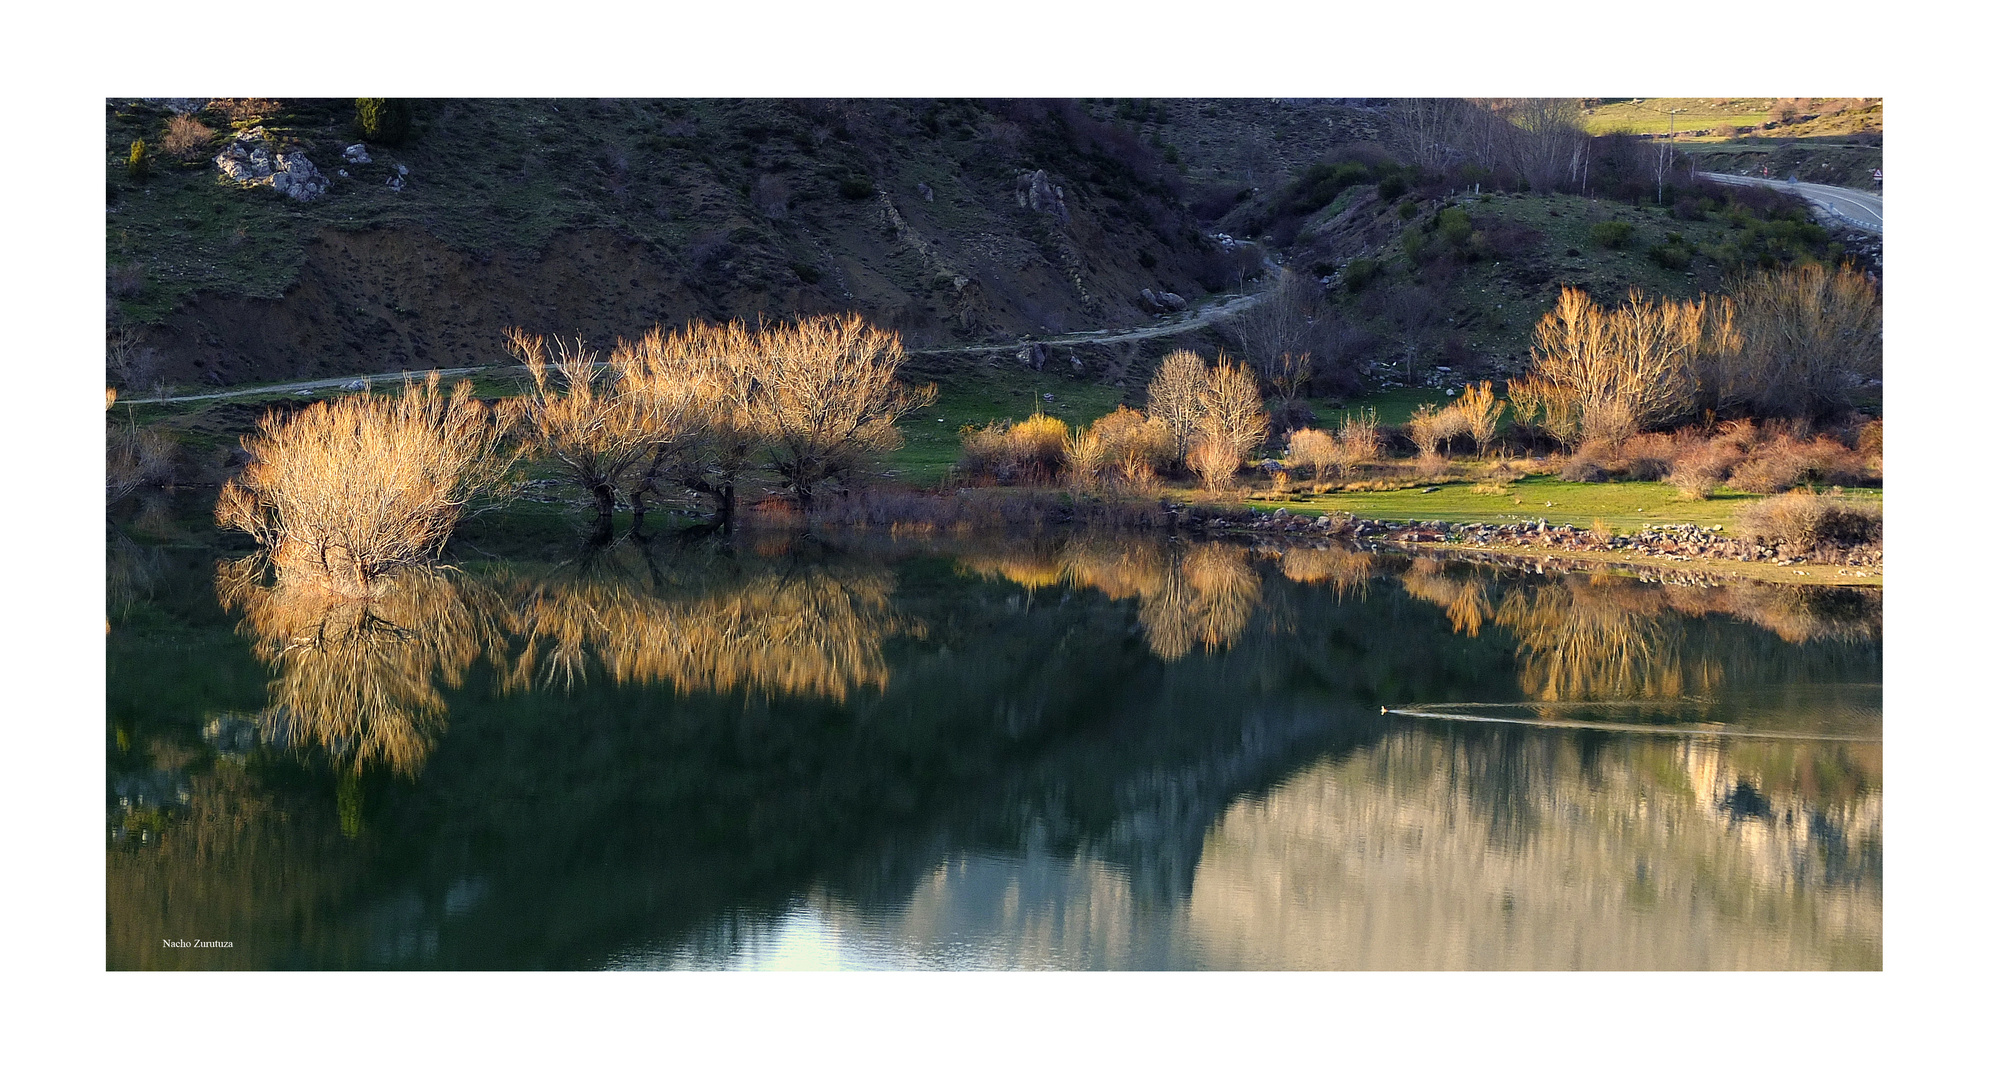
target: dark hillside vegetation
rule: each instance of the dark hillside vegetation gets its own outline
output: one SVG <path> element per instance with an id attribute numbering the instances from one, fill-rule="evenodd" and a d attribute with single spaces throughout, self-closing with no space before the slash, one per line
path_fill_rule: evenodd
<path id="1" fill-rule="evenodd" d="M 495 327 L 523 323 L 603 338 L 635 324 L 857 310 L 904 335 L 912 347 L 1144 322 L 1143 288 L 1196 298 L 1235 276 L 1188 211 L 1180 168 L 1110 107 L 1041 101 L 418 101 L 393 104 L 407 112 L 399 142 L 367 141 L 368 163 L 343 158 L 367 122 L 353 100 L 232 100 L 208 102 L 110 101 L 106 121 L 108 294 L 112 324 L 144 327 L 155 381 L 217 384 L 486 362 L 499 351 Z M 306 154 L 333 182 L 327 195 L 307 203 L 221 179 L 212 160 L 236 133 L 261 128 L 277 151 Z M 128 166 L 130 145 L 194 125 L 207 131 L 171 155 L 152 154 L 144 176 Z M 398 122 L 391 107 L 370 122 Z"/>

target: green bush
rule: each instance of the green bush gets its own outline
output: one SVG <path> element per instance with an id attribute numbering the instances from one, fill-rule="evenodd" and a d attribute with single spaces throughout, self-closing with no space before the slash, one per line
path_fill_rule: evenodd
<path id="1" fill-rule="evenodd" d="M 1403 176 L 1397 173 L 1393 173 L 1382 178 L 1378 185 L 1378 195 L 1380 199 L 1388 201 L 1396 199 L 1408 190 L 1408 186 Z"/>
<path id="2" fill-rule="evenodd" d="M 134 181 L 144 181 L 150 175 L 151 157 L 146 143 L 142 138 L 131 143 L 126 165 L 128 174 Z"/>
<path id="3" fill-rule="evenodd" d="M 846 175 L 839 180 L 839 193 L 844 199 L 856 201 L 870 197 L 874 192 L 874 185 L 869 177 L 858 175 Z"/>
<path id="4" fill-rule="evenodd" d="M 1633 229 L 1629 223 L 1618 221 L 1607 221 L 1594 224 L 1590 230 L 1591 239 L 1598 245 L 1611 249 L 1618 249 L 1626 246 L 1632 237 Z"/>
<path id="5" fill-rule="evenodd" d="M 1360 291 L 1376 278 L 1381 269 L 1381 265 L 1376 259 L 1360 258 L 1351 261 L 1345 269 L 1344 280 L 1347 287 L 1353 293 Z"/>
<path id="6" fill-rule="evenodd" d="M 1650 248 L 1647 254 L 1652 261 L 1666 269 L 1675 270 L 1684 270 L 1689 267 L 1695 253 L 1695 248 L 1687 242 L 1680 233 L 1668 233 L 1664 243 Z"/>
<path id="7" fill-rule="evenodd" d="M 356 102 L 355 124 L 364 141 L 392 146 L 401 144 L 409 134 L 411 114 L 407 103 L 400 99 L 372 98 L 358 98 Z"/>

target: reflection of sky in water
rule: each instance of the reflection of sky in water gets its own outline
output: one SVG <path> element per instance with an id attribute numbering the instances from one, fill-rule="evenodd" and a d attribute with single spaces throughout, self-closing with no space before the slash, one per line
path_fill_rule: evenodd
<path id="1" fill-rule="evenodd" d="M 1797 790 L 1760 790 L 1742 773 L 1736 752 L 1708 739 L 1629 739 L 1580 761 L 1567 738 L 1512 739 L 1505 770 L 1467 759 L 1459 743 L 1410 725 L 1342 760 L 1325 759 L 1260 797 L 1237 799 L 1207 832 L 1188 896 L 1151 896 L 1131 886 L 1131 874 L 1089 853 L 957 854 L 943 859 L 899 905 L 861 905 L 818 893 L 759 923 L 695 936 L 699 943 L 619 955 L 611 967 L 777 970 L 952 969 L 1643 969 L 1876 967 L 1881 960 L 1881 798 L 1876 792 L 1828 805 Z"/>

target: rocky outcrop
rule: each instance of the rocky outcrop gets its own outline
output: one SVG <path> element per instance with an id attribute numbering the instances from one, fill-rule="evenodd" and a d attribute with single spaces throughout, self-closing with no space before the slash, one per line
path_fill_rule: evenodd
<path id="1" fill-rule="evenodd" d="M 1070 222 L 1070 214 L 1065 204 L 1063 188 L 1052 184 L 1044 169 L 1020 175 L 1016 187 L 1016 195 L 1019 206 L 1052 216 L 1063 226 Z"/>
<path id="2" fill-rule="evenodd" d="M 1181 296 L 1173 292 L 1143 288 L 1140 294 L 1145 308 L 1153 312 L 1180 312 L 1188 309 L 1188 302 Z"/>
<path id="3" fill-rule="evenodd" d="M 273 152 L 263 127 L 255 127 L 241 133 L 213 159 L 222 176 L 245 186 L 269 186 L 276 191 L 298 201 L 307 202 L 323 196 L 331 187 L 331 180 L 300 152 Z"/>

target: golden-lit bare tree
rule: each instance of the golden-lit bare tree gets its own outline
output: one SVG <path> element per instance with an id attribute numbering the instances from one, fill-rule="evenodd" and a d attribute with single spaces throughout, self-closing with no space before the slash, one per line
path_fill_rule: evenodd
<path id="1" fill-rule="evenodd" d="M 824 487 L 848 482 L 867 459 L 900 446 L 901 438 L 895 423 L 908 412 L 933 402 L 936 391 L 932 385 L 914 390 L 895 378 L 903 356 L 899 335 L 869 326 L 859 315 L 814 317 L 756 333 L 756 370 L 762 389 L 751 402 L 751 417 L 766 446 L 770 465 L 806 512 Z"/>
<path id="2" fill-rule="evenodd" d="M 1496 397 L 1491 382 L 1483 382 L 1465 387 L 1453 407 L 1459 411 L 1464 420 L 1466 432 L 1475 442 L 1478 454 L 1486 456 L 1494 440 L 1504 404 Z"/>
<path id="3" fill-rule="evenodd" d="M 434 371 L 424 383 L 409 382 L 397 397 L 378 397 L 369 392 L 315 404 L 287 419 L 267 412 L 255 433 L 241 440 L 252 461 L 223 487 L 216 508 L 217 524 L 247 532 L 270 551 L 280 572 L 316 573 L 332 589 L 351 595 L 366 595 L 377 578 L 393 569 L 432 560 L 473 501 L 499 494 L 519 452 L 506 450 L 503 438 L 518 418 L 516 409 L 488 407 L 476 399 L 467 380 L 446 396 Z"/>
<path id="4" fill-rule="evenodd" d="M 525 417 L 539 451 L 549 457 L 595 501 L 599 535 L 607 536 L 618 492 L 629 472 L 652 453 L 654 435 L 650 412 L 642 398 L 627 391 L 627 384 L 600 362 L 599 354 L 576 341 L 572 344 L 556 340 L 551 361 L 545 338 L 517 328 L 507 331 L 506 346 L 527 368 L 535 390 Z"/>
<path id="5" fill-rule="evenodd" d="M 1188 452 L 1201 400 L 1209 380 L 1209 369 L 1205 359 L 1190 350 L 1176 350 L 1165 356 L 1148 386 L 1147 413 L 1165 424 L 1172 436 L 1174 459 L 1182 459 Z"/>
<path id="6" fill-rule="evenodd" d="M 1218 366 L 1212 370 L 1200 399 L 1194 429 L 1199 436 L 1225 445 L 1242 460 L 1249 455 L 1268 434 L 1269 423 L 1255 378 L 1248 369 L 1232 362 L 1221 352 Z"/>
<path id="7" fill-rule="evenodd" d="M 1575 436 L 1617 442 L 1639 431 L 1680 418 L 1693 408 L 1696 397 L 1695 369 L 1705 339 L 1706 301 L 1652 301 L 1634 289 L 1620 308 L 1607 312 L 1581 290 L 1567 287 L 1537 326 L 1532 351 L 1532 373 L 1520 396 L 1547 411 L 1547 429 L 1569 444 L 1571 438 L 1558 435 L 1561 428 L 1576 426 Z"/>

